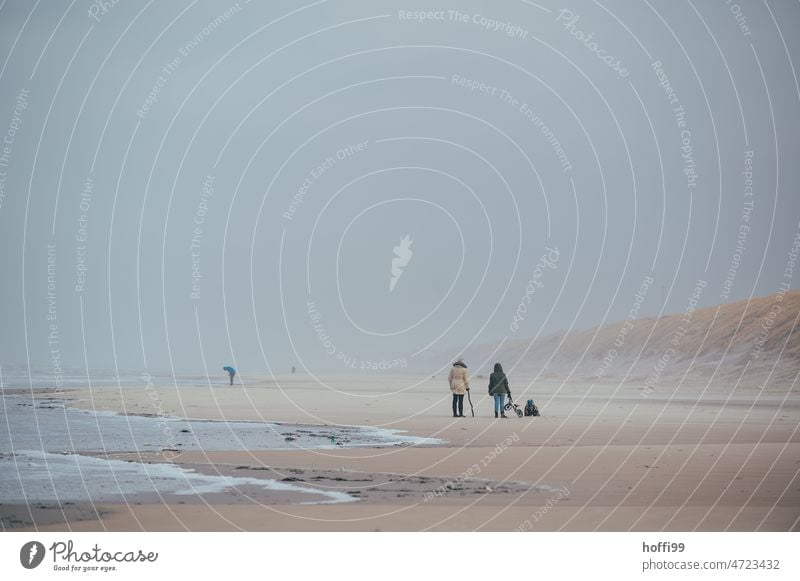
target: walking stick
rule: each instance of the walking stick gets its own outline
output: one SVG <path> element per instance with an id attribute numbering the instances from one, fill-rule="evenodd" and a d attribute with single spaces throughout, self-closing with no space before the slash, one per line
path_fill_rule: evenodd
<path id="1" fill-rule="evenodd" d="M 471 414 L 473 418 L 475 417 L 474 412 L 474 408 L 471 400 L 470 391 L 471 390 L 467 389 L 467 393 L 468 399 L 470 406 L 471 410 Z"/>

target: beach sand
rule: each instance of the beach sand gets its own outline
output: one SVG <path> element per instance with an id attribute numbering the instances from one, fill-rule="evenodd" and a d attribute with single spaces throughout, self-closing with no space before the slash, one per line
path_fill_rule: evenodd
<path id="1" fill-rule="evenodd" d="M 141 415 L 164 414 L 192 419 L 233 420 L 380 427 L 404 431 L 409 435 L 443 440 L 441 444 L 274 450 L 188 450 L 170 454 L 169 461 L 198 473 L 273 479 L 347 493 L 358 501 L 328 504 L 301 504 L 291 495 L 276 497 L 254 487 L 185 496 L 132 496 L 119 502 L 77 503 L 67 506 L 1 506 L 5 525 L 14 529 L 116 531 L 216 531 L 220 530 L 311 531 L 502 531 L 523 530 L 546 531 L 689 531 L 800 531 L 800 435 L 798 429 L 800 394 L 787 388 L 766 393 L 740 385 L 733 390 L 675 383 L 643 396 L 636 386 L 530 383 L 526 377 L 511 378 L 520 404 L 533 397 L 543 416 L 495 420 L 483 379 L 474 379 L 472 394 L 476 417 L 472 418 L 466 401 L 466 418 L 451 418 L 449 393 L 444 377 L 424 379 L 394 376 L 315 378 L 291 376 L 274 379 L 244 377 L 245 386 L 207 385 L 77 389 L 61 394 L 74 407 Z M 113 459 L 167 463 L 164 453 L 115 453 Z"/>

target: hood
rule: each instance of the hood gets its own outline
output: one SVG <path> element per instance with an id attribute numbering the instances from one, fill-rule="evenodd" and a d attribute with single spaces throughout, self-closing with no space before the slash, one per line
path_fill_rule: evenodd
<path id="1" fill-rule="evenodd" d="M 494 372 L 503 372 L 503 369 L 501 364 L 499 363 L 495 363 L 494 368 Z"/>
<path id="2" fill-rule="evenodd" d="M 464 362 L 459 360 L 460 361 L 456 361 L 453 365 L 455 367 L 467 368 L 467 366 Z"/>

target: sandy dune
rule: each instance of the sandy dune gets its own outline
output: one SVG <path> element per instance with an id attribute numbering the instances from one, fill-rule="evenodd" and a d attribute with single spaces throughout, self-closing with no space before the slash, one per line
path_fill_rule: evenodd
<path id="1" fill-rule="evenodd" d="M 463 352 L 466 360 L 474 363 L 476 373 L 488 374 L 494 361 L 503 361 L 517 372 L 548 379 L 563 378 L 568 382 L 628 382 L 642 385 L 649 379 L 655 379 L 654 383 L 679 383 L 686 375 L 693 382 L 716 384 L 723 388 L 740 381 L 743 386 L 761 386 L 781 394 L 793 382 L 800 367 L 800 291 L 790 291 L 696 310 L 691 297 L 687 298 L 684 312 L 659 317 L 639 317 L 634 308 L 630 318 L 587 330 L 551 334 L 532 341 L 528 339 L 513 339 L 500 344 L 479 344 Z M 420 372 L 435 369 L 452 357 L 451 353 L 433 352 L 422 355 L 412 363 Z"/>
<path id="2" fill-rule="evenodd" d="M 576 531 L 679 530 L 800 530 L 800 392 L 797 384 L 800 350 L 796 329 L 800 307 L 798 291 L 688 313 L 633 321 L 610 362 L 607 357 L 625 323 L 528 342 L 481 346 L 466 354 L 474 365 L 472 397 L 477 417 L 451 418 L 449 392 L 444 376 L 432 377 L 430 372 L 448 358 L 428 353 L 414 364 L 426 370 L 413 375 L 242 377 L 239 385 L 229 388 L 223 378 L 212 388 L 199 378 L 151 387 L 106 387 L 72 390 L 62 395 L 78 408 L 146 416 L 166 415 L 199 420 L 241 420 L 295 424 L 381 427 L 443 442 L 436 445 L 407 445 L 320 449 L 252 450 L 243 445 L 211 451 L 189 446 L 166 452 L 115 453 L 114 459 L 158 463 L 173 460 L 178 466 L 207 475 L 268 479 L 347 494 L 354 501 L 338 504 L 301 504 L 297 494 L 273 494 L 255 485 L 191 496 L 133 496 L 120 503 L 20 506 L 0 505 L 4 528 L 107 530 L 572 530 Z M 480 363 L 498 359 L 511 364 L 510 383 L 519 404 L 533 397 L 544 414 L 539 418 L 494 419 Z"/>

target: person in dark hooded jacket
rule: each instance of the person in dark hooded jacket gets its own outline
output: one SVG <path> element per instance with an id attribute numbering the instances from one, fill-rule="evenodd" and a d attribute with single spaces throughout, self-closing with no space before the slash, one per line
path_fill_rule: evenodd
<path id="1" fill-rule="evenodd" d="M 489 393 L 494 399 L 494 408 L 495 418 L 501 417 L 507 418 L 504 412 L 505 400 L 506 394 L 510 395 L 510 391 L 507 378 L 500 363 L 494 364 L 494 371 L 490 376 L 488 389 Z"/>

